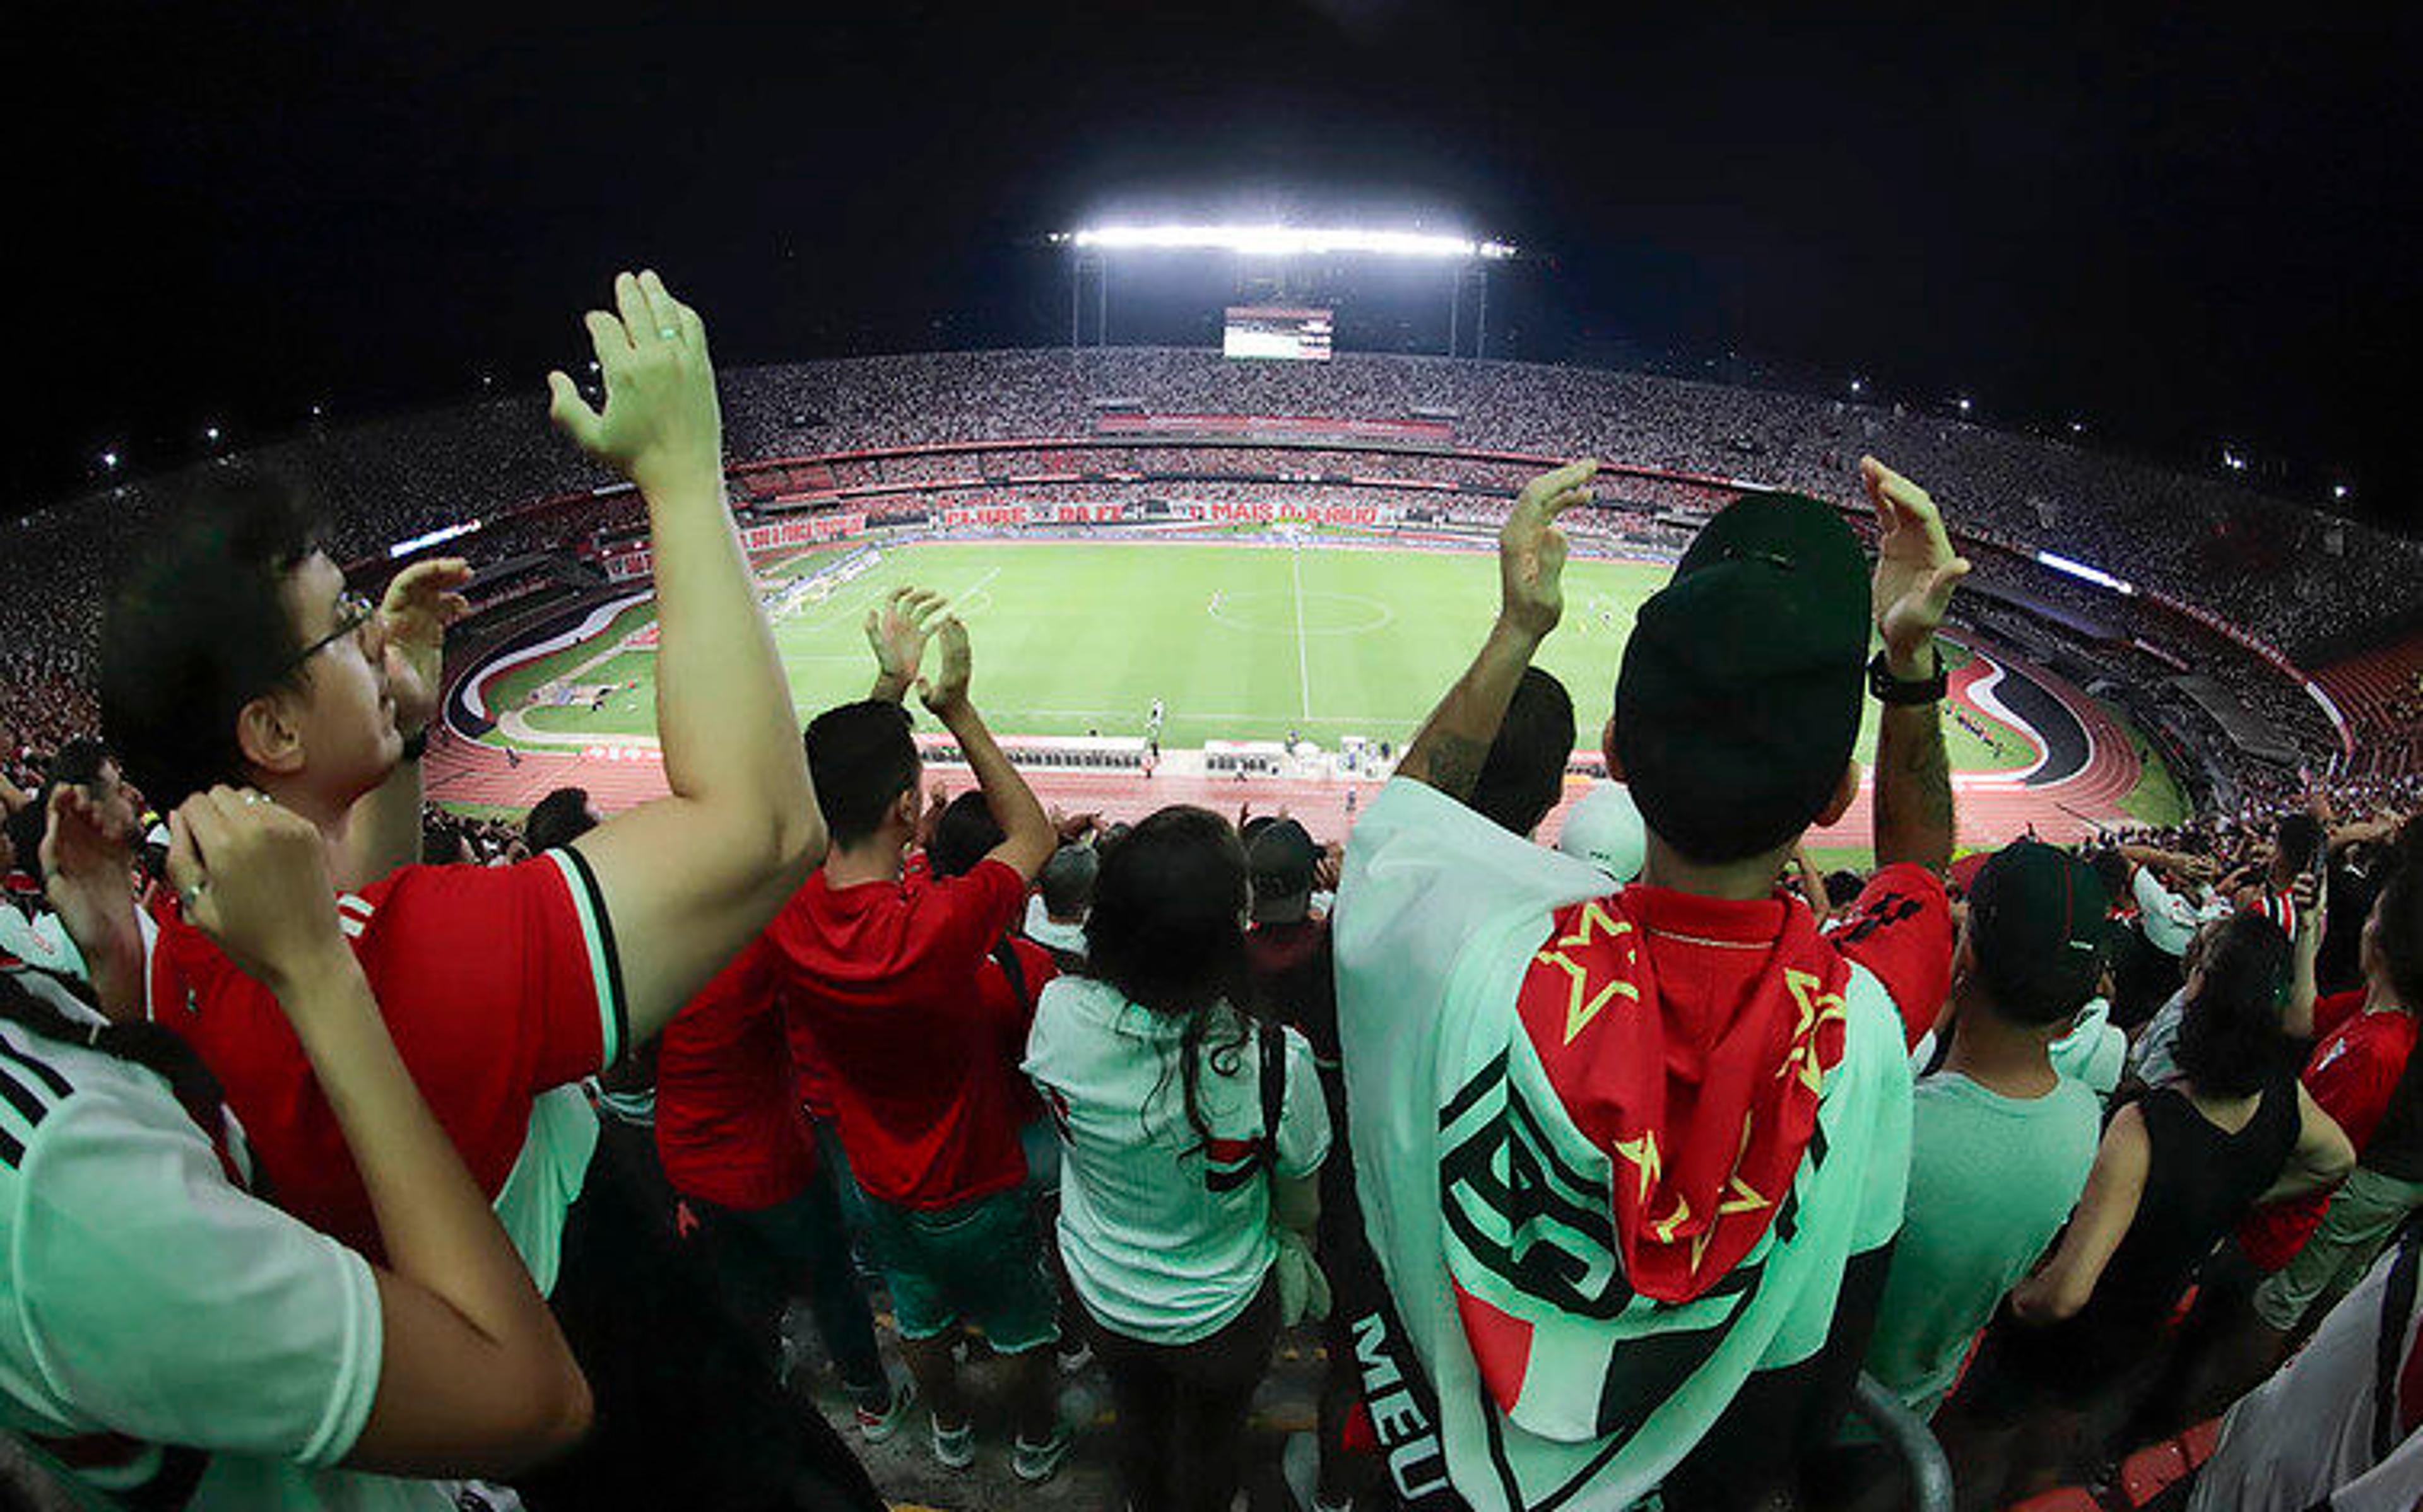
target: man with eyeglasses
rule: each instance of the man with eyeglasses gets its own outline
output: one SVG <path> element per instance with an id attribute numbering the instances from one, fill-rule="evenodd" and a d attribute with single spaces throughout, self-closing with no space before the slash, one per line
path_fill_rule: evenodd
<path id="1" fill-rule="evenodd" d="M 593 1494 L 641 1495 L 663 1465 L 681 1465 L 681 1492 L 710 1504 L 737 1504 L 787 1430 L 749 1426 L 763 1445 L 693 1442 L 753 1422 L 705 1347 L 649 1366 L 644 1357 L 689 1342 L 637 1338 L 613 1316 L 645 1296 L 652 1329 L 678 1332 L 679 1288 L 633 1275 L 604 1303 L 582 1262 L 626 1274 L 614 1240 L 584 1240 L 614 1184 L 599 1182 L 578 1208 L 598 1126 L 578 1085 L 652 1036 L 758 930 L 822 857 L 827 840 L 800 748 L 789 692 L 722 495 L 720 412 L 702 322 L 650 273 L 615 278 L 615 310 L 585 317 L 607 392 L 600 414 L 560 370 L 549 375 L 554 423 L 636 484 L 648 508 L 659 617 L 658 727 L 671 793 L 524 863 L 501 868 L 419 865 L 420 746 L 436 704 L 444 626 L 462 612 L 462 562 L 421 562 L 398 576 L 377 607 L 351 591 L 288 496 L 258 483 L 169 531 L 113 599 L 103 631 L 101 681 L 104 723 L 128 766 L 165 809 L 216 781 L 252 788 L 319 827 L 340 893 L 330 904 L 368 974 L 405 1063 L 545 1291 L 563 1273 L 577 1299 L 552 1296 L 578 1351 L 585 1331 L 631 1371 L 627 1377 L 583 1351 L 606 1428 L 682 1437 L 652 1456 L 631 1442 L 543 1504 L 577 1504 Z M 191 1042 L 222 1082 L 279 1205 L 369 1254 L 380 1253 L 372 1205 L 277 1003 L 182 917 L 194 900 L 164 897 L 138 993 L 105 992 L 113 1015 L 148 1015 Z M 121 965 L 135 948 L 125 890 L 97 867 L 71 889 L 71 930 Z M 719 1422 L 659 1426 L 684 1395 L 721 1400 Z M 836 1443 L 831 1479 L 863 1478 Z"/>

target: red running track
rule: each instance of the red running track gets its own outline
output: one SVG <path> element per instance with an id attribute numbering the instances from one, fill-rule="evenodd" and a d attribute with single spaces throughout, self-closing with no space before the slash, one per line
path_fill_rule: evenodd
<path id="1" fill-rule="evenodd" d="M 2139 764 L 2125 732 L 2096 701 L 2046 670 L 1997 653 L 1996 659 L 2035 680 L 2070 710 L 2086 732 L 2091 753 L 2083 769 L 2057 782 L 2029 787 L 1992 774 L 1956 774 L 1960 845 L 1965 849 L 1995 846 L 2032 829 L 2042 838 L 2066 843 L 2088 837 L 2097 822 L 2127 823 L 2120 802 L 2140 778 Z M 1376 779 L 1228 779 L 1083 772 L 1032 771 L 1028 779 L 1047 805 L 1132 821 L 1170 803 L 1195 803 L 1231 812 L 1242 802 L 1263 813 L 1286 809 L 1323 839 L 1340 838 L 1346 827 L 1348 792 L 1359 792 L 1358 805 L 1367 804 L 1381 782 Z M 501 749 L 451 734 L 429 750 L 426 766 L 428 795 L 437 802 L 525 810 L 554 788 L 572 784 L 586 788 L 600 810 L 611 812 L 665 794 L 661 764 L 653 749 L 632 748 L 628 759 L 609 760 L 582 753 L 521 752 L 516 765 Z M 1871 840 L 1871 792 L 1863 781 L 1862 792 L 1840 823 L 1812 835 L 1813 845 L 1864 848 Z M 1967 703 L 1969 687 L 1987 671 L 1974 661 L 1954 677 L 1953 697 Z M 1563 808 L 1585 789 L 1576 780 L 1540 834 L 1553 838 L 1561 825 Z M 942 768 L 933 775 L 955 792 L 968 785 L 964 768 Z"/>

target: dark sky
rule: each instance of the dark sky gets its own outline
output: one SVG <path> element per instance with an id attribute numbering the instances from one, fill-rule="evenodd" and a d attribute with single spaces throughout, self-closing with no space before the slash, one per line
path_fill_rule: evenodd
<path id="1" fill-rule="evenodd" d="M 1062 269 L 1021 241 L 1116 207 L 1420 211 L 1548 255 L 1508 288 L 1501 338 L 1521 356 L 1734 349 L 1813 386 L 1863 375 L 1877 393 L 1937 408 L 1972 394 L 1979 419 L 2051 431 L 2082 417 L 2103 444 L 2210 468 L 2233 443 L 2279 493 L 2319 499 L 2342 479 L 2368 515 L 2417 528 L 2409 354 L 2416 339 L 2417 23 L 2267 7 L 2259 25 L 2181 6 L 2130 18 L 1628 19 L 1629 6 L 1454 7 L 1417 0 L 1081 8 L 794 5 L 758 19 L 701 20 L 714 6 L 548 9 L 500 1 L 478 12 L 412 7 L 50 7 L 13 19 L 16 230 L 9 252 L 19 370 L 36 391 L 6 466 L 13 498 L 58 494 L 87 479 L 105 446 L 145 469 L 189 458 L 213 421 L 236 444 L 291 431 L 320 402 L 337 417 L 522 384 L 580 355 L 574 318 L 618 265 L 653 262 L 707 312 L 727 362 L 1058 338 L 1067 329 Z"/>

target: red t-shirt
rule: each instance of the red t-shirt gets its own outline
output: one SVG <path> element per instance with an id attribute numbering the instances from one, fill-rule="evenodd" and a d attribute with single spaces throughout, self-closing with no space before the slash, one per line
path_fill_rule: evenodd
<path id="1" fill-rule="evenodd" d="M 557 851 L 508 868 L 412 865 L 336 902 L 341 926 L 362 967 L 405 1068 L 483 1192 L 495 1197 L 522 1150 L 534 1096 L 612 1063 L 626 1042 L 626 1013 L 611 933 L 594 877 L 575 852 Z M 160 931 L 150 956 L 147 989 L 151 1018 L 186 1039 L 222 1085 L 279 1207 L 372 1257 L 383 1255 L 373 1213 L 340 1128 L 295 1034 L 274 997 L 182 918 L 167 889 L 152 902 Z"/>
<path id="2" fill-rule="evenodd" d="M 2386 1113 L 2390 1099 L 2418 1036 L 2418 1020 L 2404 1011 L 2365 1012 L 2366 989 L 2359 988 L 2320 1000 L 2315 1007 L 2317 1027 L 2331 1026 L 2311 1053 L 2300 1079 L 2316 1103 L 2338 1124 L 2361 1155 Z M 2239 1243 L 2255 1264 L 2268 1271 L 2283 1267 L 2299 1252 L 2322 1220 L 2332 1196 L 2325 1190 L 2271 1205 L 2252 1212 L 2238 1230 Z"/>
<path id="3" fill-rule="evenodd" d="M 1019 1137 L 1022 1091 L 1018 1054 L 1003 1018 L 1006 984 L 986 989 L 987 958 L 1023 907 L 1025 882 L 1011 866 L 986 858 L 962 876 L 941 880 L 914 877 L 831 889 L 821 869 L 786 903 L 764 935 L 802 1065 L 822 1064 L 834 1123 L 857 1181 L 869 1194 L 896 1205 L 925 1210 L 949 1206 L 1019 1184 L 1027 1173 Z"/>
<path id="4" fill-rule="evenodd" d="M 815 1170 L 815 1157 L 801 1119 L 782 1014 L 762 941 L 748 947 L 665 1027 L 658 1043 L 655 1135 L 665 1175 L 676 1190 L 730 1208 L 759 1209 L 788 1201 L 802 1189 Z"/>
<path id="5" fill-rule="evenodd" d="M 1845 957 L 1867 968 L 1888 990 L 1903 1016 L 1906 1045 L 1913 1048 L 1933 1028 L 1950 996 L 1955 933 L 1944 880 L 1923 866 L 1904 861 L 1882 868 L 1871 877 L 1851 909 L 1829 921 L 1824 937 Z"/>

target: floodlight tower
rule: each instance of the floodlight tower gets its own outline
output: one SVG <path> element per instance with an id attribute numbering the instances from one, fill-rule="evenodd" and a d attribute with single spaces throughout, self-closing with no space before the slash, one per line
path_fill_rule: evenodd
<path id="1" fill-rule="evenodd" d="M 1241 287 L 1259 270 L 1289 292 L 1288 269 L 1307 259 L 1370 258 L 1433 260 L 1451 266 L 1447 355 L 1459 355 L 1465 306 L 1468 296 L 1474 309 L 1473 356 L 1485 355 L 1488 275 L 1492 265 L 1517 258 L 1519 249 L 1507 242 L 1459 235 L 1343 227 L 1299 227 L 1281 224 L 1110 224 L 1052 234 L 1049 240 L 1072 253 L 1070 346 L 1085 346 L 1085 314 L 1089 279 L 1094 307 L 1093 345 L 1107 345 L 1108 272 L 1111 252 L 1226 252 L 1236 258 Z"/>

